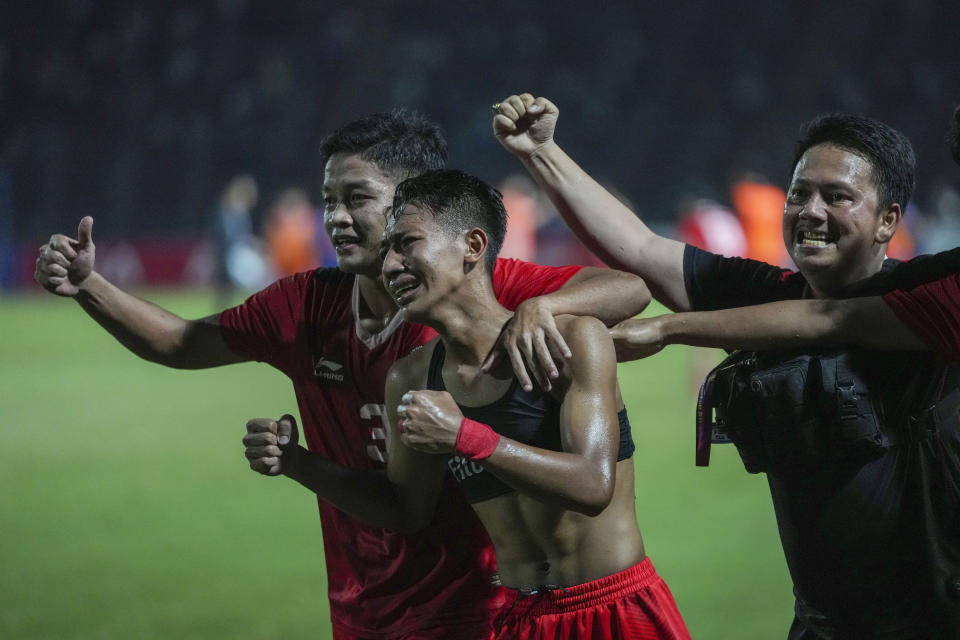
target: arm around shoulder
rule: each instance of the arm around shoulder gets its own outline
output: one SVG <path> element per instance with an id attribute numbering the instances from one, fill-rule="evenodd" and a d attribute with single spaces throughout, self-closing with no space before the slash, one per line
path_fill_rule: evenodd
<path id="1" fill-rule="evenodd" d="M 642 277 L 623 271 L 594 267 L 584 267 L 571 277 L 560 290 L 542 297 L 546 299 L 556 297 L 551 301 L 549 309 L 552 315 L 566 314 L 594 316 L 608 326 L 615 324 L 640 313 L 647 307 L 651 299 L 650 292 Z"/>

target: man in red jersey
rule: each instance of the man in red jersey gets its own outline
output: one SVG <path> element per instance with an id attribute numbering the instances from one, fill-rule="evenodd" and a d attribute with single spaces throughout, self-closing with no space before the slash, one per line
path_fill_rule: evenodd
<path id="1" fill-rule="evenodd" d="M 421 326 L 406 324 L 380 283 L 379 243 L 397 182 L 446 163 L 446 144 L 437 126 L 418 116 L 401 112 L 360 119 L 331 134 L 323 143 L 325 226 L 337 250 L 338 268 L 302 273 L 280 280 L 237 307 L 204 319 L 186 320 L 116 288 L 95 271 L 91 218 L 82 219 L 77 239 L 55 234 L 40 250 L 35 279 L 52 293 L 75 298 L 88 314 L 135 354 L 167 366 L 196 369 L 253 360 L 264 361 L 288 375 L 293 382 L 309 451 L 289 446 L 289 432 L 266 431 L 289 450 L 258 469 L 268 473 L 289 475 L 317 493 L 324 536 L 332 626 L 337 639 L 470 638 L 486 636 L 492 610 L 498 603 L 489 579 L 493 569 L 487 536 L 456 491 L 425 533 L 412 537 L 363 524 L 347 514 L 376 511 L 385 480 L 383 391 L 386 372 L 393 362 L 433 335 Z M 641 280 L 615 272 L 568 267 L 555 269 L 508 260 L 497 267 L 498 293 L 506 305 L 518 307 L 516 319 L 504 330 L 512 363 L 531 362 L 543 387 L 557 374 L 552 356 L 567 353 L 551 317 L 558 313 L 599 313 L 608 324 L 636 314 L 648 300 Z"/>

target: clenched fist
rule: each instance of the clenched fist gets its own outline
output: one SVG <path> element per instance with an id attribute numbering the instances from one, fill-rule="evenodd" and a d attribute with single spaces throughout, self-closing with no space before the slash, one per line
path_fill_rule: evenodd
<path id="1" fill-rule="evenodd" d="M 276 421 L 265 418 L 250 419 L 246 424 L 247 432 L 243 439 L 243 443 L 245 447 L 245 455 L 249 462 L 251 469 L 264 475 L 275 476 L 284 472 L 284 458 L 285 454 L 289 455 L 298 444 L 299 435 L 296 420 L 288 413 Z"/>
<path id="2" fill-rule="evenodd" d="M 463 417 L 462 413 L 452 396 L 446 391 L 421 390 L 409 391 L 403 395 L 397 409 L 398 420 L 397 428 L 404 444 L 418 451 L 437 454 L 453 452 Z"/>
<path id="3" fill-rule="evenodd" d="M 534 98 L 530 93 L 509 96 L 498 104 L 493 120 L 493 129 L 497 138 L 506 149 L 523 160 L 533 156 L 539 149 L 552 141 L 559 112 L 556 106 L 544 97 Z"/>

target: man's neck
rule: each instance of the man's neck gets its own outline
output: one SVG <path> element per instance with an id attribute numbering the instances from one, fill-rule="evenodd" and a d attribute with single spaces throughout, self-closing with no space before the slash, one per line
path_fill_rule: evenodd
<path id="1" fill-rule="evenodd" d="M 357 274 L 356 278 L 359 294 L 358 316 L 357 321 L 360 326 L 370 334 L 378 333 L 388 326 L 398 312 L 398 308 L 388 293 L 383 287 L 379 278 L 373 278 L 369 276 Z"/>
<path id="2" fill-rule="evenodd" d="M 479 292 L 457 291 L 462 295 L 453 296 L 431 310 L 430 318 L 425 322 L 438 331 L 450 356 L 465 365 L 481 364 L 496 342 L 505 323 L 512 317 L 512 313 L 500 305 L 491 290 L 485 289 Z"/>
<path id="3" fill-rule="evenodd" d="M 873 261 L 861 269 L 853 271 L 843 277 L 833 277 L 833 274 L 826 273 L 811 275 L 804 274 L 807 281 L 807 285 L 804 296 L 808 298 L 820 298 L 818 299 L 844 297 L 851 286 L 880 272 L 886 255 L 880 257 L 878 261 Z"/>

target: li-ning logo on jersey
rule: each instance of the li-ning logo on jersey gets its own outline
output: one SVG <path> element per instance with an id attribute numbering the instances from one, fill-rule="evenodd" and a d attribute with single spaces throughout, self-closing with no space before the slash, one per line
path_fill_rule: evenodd
<path id="1" fill-rule="evenodd" d="M 321 355 L 316 362 L 314 372 L 315 376 L 324 380 L 335 382 L 344 382 L 344 374 L 340 372 L 343 368 L 342 364 L 327 359 Z"/>

